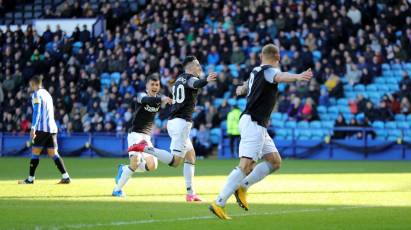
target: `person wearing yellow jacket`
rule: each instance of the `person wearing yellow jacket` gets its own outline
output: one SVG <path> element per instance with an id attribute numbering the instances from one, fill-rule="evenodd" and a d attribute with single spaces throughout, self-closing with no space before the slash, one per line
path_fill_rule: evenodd
<path id="1" fill-rule="evenodd" d="M 235 144 L 238 145 L 240 138 L 239 126 L 239 122 L 241 114 L 241 110 L 236 106 L 234 106 L 232 110 L 228 113 L 227 118 L 227 133 L 229 137 L 230 141 L 230 149 L 231 155 L 233 158 L 237 156 L 237 152 L 235 152 L 234 147 Z"/>

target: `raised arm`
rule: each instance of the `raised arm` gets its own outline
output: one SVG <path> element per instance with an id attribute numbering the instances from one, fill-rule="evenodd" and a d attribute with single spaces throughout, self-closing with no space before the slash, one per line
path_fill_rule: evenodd
<path id="1" fill-rule="evenodd" d="M 195 89 L 203 88 L 203 87 L 207 85 L 207 83 L 211 81 L 215 81 L 217 76 L 217 74 L 215 73 L 210 73 L 207 77 L 207 79 L 200 79 L 196 77 L 191 77 L 188 81 L 187 83 L 188 87 Z"/>
<path id="2" fill-rule="evenodd" d="M 298 81 L 308 81 L 312 78 L 313 74 L 311 70 L 311 68 L 310 68 L 305 71 L 299 74 L 295 74 L 287 72 L 279 72 L 275 75 L 274 80 L 275 81 L 278 83 L 285 82 L 283 83 L 288 83 Z"/>
<path id="3" fill-rule="evenodd" d="M 137 102 L 141 104 L 147 104 L 151 106 L 155 106 L 159 103 L 168 104 L 172 104 L 172 99 L 168 98 L 170 97 L 164 96 L 164 95 L 160 97 L 158 95 L 157 97 L 149 96 L 148 94 L 144 93 L 139 93 L 137 97 Z"/>

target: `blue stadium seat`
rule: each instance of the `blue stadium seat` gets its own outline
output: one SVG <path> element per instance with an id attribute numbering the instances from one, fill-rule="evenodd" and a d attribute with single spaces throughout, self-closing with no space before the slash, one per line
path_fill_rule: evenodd
<path id="1" fill-rule="evenodd" d="M 390 77 L 385 79 L 387 84 L 397 84 L 398 82 L 397 78 L 393 77 Z"/>
<path id="2" fill-rule="evenodd" d="M 394 77 L 398 79 L 401 79 L 403 72 L 403 70 L 394 70 Z"/>
<path id="3" fill-rule="evenodd" d="M 411 122 L 411 114 L 407 115 L 407 121 L 410 122 Z"/>
<path id="4" fill-rule="evenodd" d="M 229 92 L 225 92 L 223 96 L 224 99 L 229 99 L 231 94 L 231 92 L 227 91 Z"/>
<path id="5" fill-rule="evenodd" d="M 385 82 L 382 84 L 378 84 L 376 85 L 379 92 L 384 92 L 388 90 L 390 90 L 386 87 L 386 83 Z"/>
<path id="6" fill-rule="evenodd" d="M 366 87 L 367 92 L 368 91 L 377 91 L 377 89 L 376 85 L 372 84 L 368 85 Z"/>
<path id="7" fill-rule="evenodd" d="M 408 70 L 406 71 L 410 71 L 411 69 L 411 63 L 404 63 L 403 65 L 403 69 Z"/>
<path id="8" fill-rule="evenodd" d="M 276 128 L 283 128 L 285 124 L 282 120 L 275 119 L 271 119 L 271 125 Z"/>
<path id="9" fill-rule="evenodd" d="M 360 91 L 365 91 L 365 86 L 362 84 L 358 84 L 354 86 L 355 91 L 359 92 Z"/>
<path id="10" fill-rule="evenodd" d="M 215 100 L 214 98 L 213 105 L 213 106 L 217 108 L 221 105 L 224 100 L 223 98 L 216 98 Z"/>
<path id="11" fill-rule="evenodd" d="M 347 92 L 353 91 L 353 86 L 348 84 L 347 84 L 345 85 L 344 86 L 344 91 Z"/>
<path id="12" fill-rule="evenodd" d="M 305 128 L 303 129 L 308 128 L 309 128 L 309 123 L 306 121 L 301 121 L 297 123 L 297 126 L 300 130 L 300 128 Z"/>
<path id="13" fill-rule="evenodd" d="M 397 126 L 396 122 L 388 121 L 390 122 L 386 122 L 385 124 L 385 128 L 388 129 L 396 129 L 397 127 Z"/>
<path id="14" fill-rule="evenodd" d="M 385 70 L 384 72 L 383 70 L 383 75 L 385 78 L 389 78 L 394 76 L 393 72 L 390 70 Z"/>
<path id="15" fill-rule="evenodd" d="M 384 129 L 385 125 L 384 127 L 384 122 L 380 121 L 375 121 L 372 123 L 372 127 L 375 129 Z"/>
<path id="16" fill-rule="evenodd" d="M 378 137 L 383 137 L 383 139 L 387 139 L 386 138 L 388 135 L 388 131 L 384 129 L 378 129 L 374 130 Z"/>
<path id="17" fill-rule="evenodd" d="M 227 100 L 228 104 L 231 106 L 233 106 L 237 104 L 237 100 L 235 98 L 231 98 Z"/>
<path id="18" fill-rule="evenodd" d="M 409 129 L 411 128 L 411 124 L 410 122 L 402 121 L 398 121 L 397 124 L 397 128 L 402 129 Z"/>
<path id="19" fill-rule="evenodd" d="M 227 127 L 227 122 L 224 120 L 220 125 L 221 130 L 222 129 L 226 129 Z"/>
<path id="20" fill-rule="evenodd" d="M 310 123 L 310 128 L 315 129 L 319 129 L 323 126 L 321 126 L 321 122 L 319 121 L 313 121 L 311 122 Z"/>
<path id="21" fill-rule="evenodd" d="M 321 113 L 323 114 L 320 113 L 319 115 L 321 120 L 328 121 L 326 120 L 331 120 L 332 119 L 330 115 L 327 113 Z"/>
<path id="22" fill-rule="evenodd" d="M 297 125 L 296 121 L 287 121 L 285 125 L 286 128 L 296 128 L 297 126 Z"/>
<path id="23" fill-rule="evenodd" d="M 351 113 L 350 107 L 347 105 L 343 106 L 339 106 L 338 108 L 339 112 L 346 114 L 347 113 Z"/>
<path id="24" fill-rule="evenodd" d="M 282 114 L 278 112 L 273 113 L 271 115 L 271 119 L 282 120 Z"/>
<path id="25" fill-rule="evenodd" d="M 404 133 L 403 137 L 405 141 L 406 140 L 410 142 L 411 142 L 411 130 L 405 130 Z"/>
<path id="26" fill-rule="evenodd" d="M 376 138 L 374 139 L 381 141 L 386 141 L 386 137 L 384 136 L 376 136 Z"/>
<path id="27" fill-rule="evenodd" d="M 402 131 L 397 129 L 390 129 L 392 130 L 388 130 L 388 135 L 390 136 L 394 136 L 398 138 L 401 138 L 402 136 Z"/>
<path id="28" fill-rule="evenodd" d="M 396 64 L 391 64 L 391 69 L 394 70 L 401 70 L 402 68 L 401 64 L 400 64 L 394 63 Z"/>
<path id="29" fill-rule="evenodd" d="M 382 69 L 385 70 L 390 70 L 391 68 L 389 64 L 387 63 L 383 63 L 382 65 Z"/>
<path id="30" fill-rule="evenodd" d="M 365 120 L 364 119 L 365 117 L 364 113 L 360 113 L 356 115 L 355 116 L 356 120 L 359 121 Z"/>
<path id="31" fill-rule="evenodd" d="M 221 136 L 221 129 L 219 128 L 213 128 L 212 130 L 211 128 L 210 135 L 210 140 L 212 144 L 218 144 Z"/>
<path id="32" fill-rule="evenodd" d="M 389 90 L 393 92 L 395 91 L 399 91 L 399 85 L 397 84 L 389 84 L 387 85 Z"/>
<path id="33" fill-rule="evenodd" d="M 379 84 L 382 85 L 380 84 L 385 84 L 386 83 L 385 78 L 381 77 L 377 77 L 379 78 L 375 78 L 375 80 L 374 80 L 377 85 Z M 378 89 L 378 86 L 377 87 Z"/>
<path id="34" fill-rule="evenodd" d="M 357 94 L 356 92 L 345 92 L 345 96 L 350 100 L 352 100 L 356 98 Z"/>
<path id="35" fill-rule="evenodd" d="M 121 83 L 120 82 L 121 74 L 118 72 L 113 72 L 111 75 L 111 80 L 115 82 L 117 84 Z"/>
<path id="36" fill-rule="evenodd" d="M 399 114 L 395 115 L 395 120 L 398 121 L 405 121 L 406 120 L 406 116 L 403 114 Z"/>
<path id="37" fill-rule="evenodd" d="M 337 105 L 343 106 L 347 106 L 348 104 L 348 99 L 344 98 L 341 98 L 337 100 Z"/>
<path id="38" fill-rule="evenodd" d="M 324 106 L 318 106 L 317 108 L 317 112 L 321 114 L 322 113 L 326 113 L 327 112 L 327 108 Z"/>
<path id="39" fill-rule="evenodd" d="M 336 106 L 332 106 L 328 108 L 328 113 L 334 114 L 338 114 L 339 112 L 339 108 Z"/>
<path id="40" fill-rule="evenodd" d="M 349 113 L 344 113 L 343 116 L 347 122 L 351 120 L 354 116 L 353 114 Z"/>
<path id="41" fill-rule="evenodd" d="M 322 127 L 325 128 L 330 129 L 334 128 L 334 121 L 322 121 Z"/>
<path id="42" fill-rule="evenodd" d="M 82 49 L 83 43 L 79 41 L 77 43 L 76 41 L 73 45 L 72 52 L 75 54 L 77 54 L 80 49 L 81 47 Z"/>
<path id="43" fill-rule="evenodd" d="M 276 136 L 282 136 L 284 137 L 289 135 L 290 134 L 289 129 L 281 128 L 275 130 Z"/>

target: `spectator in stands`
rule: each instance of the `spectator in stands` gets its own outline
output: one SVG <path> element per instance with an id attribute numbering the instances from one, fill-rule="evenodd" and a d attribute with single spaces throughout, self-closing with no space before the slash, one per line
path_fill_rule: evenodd
<path id="1" fill-rule="evenodd" d="M 319 99 L 319 103 L 318 104 L 322 106 L 328 106 L 329 104 L 329 98 L 328 91 L 326 87 L 321 87 L 320 95 Z"/>
<path id="2" fill-rule="evenodd" d="M 301 116 L 302 105 L 301 104 L 301 99 L 298 97 L 294 97 L 292 101 L 291 105 L 288 110 L 288 116 L 290 120 L 300 120 Z"/>
<path id="3" fill-rule="evenodd" d="M 377 112 L 376 118 L 374 119 L 384 121 L 389 121 L 393 120 L 394 116 L 392 111 L 391 108 L 388 107 L 386 101 L 382 100 L 383 101 L 380 101 L 379 107 L 376 112 Z"/>
<path id="4" fill-rule="evenodd" d="M 238 128 L 241 112 L 238 106 L 234 106 L 232 110 L 228 113 L 227 118 L 227 133 L 229 137 L 230 141 L 230 150 L 232 158 L 238 156 L 238 151 L 235 151 L 235 146 L 238 146 L 240 137 L 240 135 L 239 126 Z"/>
<path id="5" fill-rule="evenodd" d="M 399 81 L 400 86 L 405 85 L 407 86 L 407 89 L 411 89 L 411 80 L 407 71 L 403 71 L 402 74 L 402 78 L 400 82 Z"/>
<path id="6" fill-rule="evenodd" d="M 394 93 L 395 94 L 390 94 L 386 95 L 387 99 L 385 100 L 387 103 L 387 105 L 391 110 L 394 114 L 402 113 L 401 112 L 400 102 L 398 100 L 398 96 Z"/>
<path id="7" fill-rule="evenodd" d="M 212 147 L 210 143 L 210 132 L 203 123 L 202 125 L 201 123 L 199 130 L 198 130 L 196 138 L 194 142 L 194 146 L 196 150 L 196 154 L 199 156 L 201 156 L 205 157 L 211 154 L 211 147 Z"/>
<path id="8" fill-rule="evenodd" d="M 307 121 L 311 121 L 316 120 L 318 119 L 318 115 L 316 110 L 315 103 L 312 98 L 308 97 L 305 102 L 301 110 L 301 119 Z"/>
<path id="9" fill-rule="evenodd" d="M 378 120 L 378 112 L 374 107 L 373 103 L 370 101 L 366 101 L 366 105 L 363 112 L 366 118 L 367 117 L 370 121 L 374 122 L 372 121 Z"/>
<path id="10" fill-rule="evenodd" d="M 363 68 L 365 69 L 362 69 L 361 80 L 360 82 L 365 85 L 371 84 L 373 81 L 373 77 L 369 72 L 367 68 Z"/>
<path id="11" fill-rule="evenodd" d="M 273 40 L 281 46 L 283 71 L 300 68 L 302 62 L 306 64 L 314 63 L 315 82 L 323 87 L 324 81 L 329 89 L 329 97 L 340 98 L 344 95 L 343 83 L 347 74 L 346 65 L 351 62 L 362 71 L 367 68 L 370 78 L 381 75 L 381 63 L 399 63 L 410 62 L 411 56 L 411 8 L 399 0 L 397 8 L 385 2 L 367 1 L 358 4 L 352 1 L 322 1 L 307 8 L 304 1 L 293 2 L 289 5 L 280 5 L 278 1 L 227 1 L 217 0 L 213 3 L 184 1 L 174 4 L 169 1 L 148 1 L 143 5 L 138 2 L 138 7 L 127 7 L 135 2 L 101 2 L 93 12 L 92 2 L 82 1 L 66 2 L 56 9 L 49 10 L 46 17 L 87 17 L 104 16 L 107 22 L 108 32 L 98 37 L 92 37 L 79 48 L 74 46 L 75 41 L 84 41 L 82 34 L 84 29 L 76 31 L 72 37 L 65 35 L 66 31 L 59 29 L 46 36 L 51 38 L 52 49 L 45 49 L 46 42 L 42 34 L 38 35 L 34 29 L 29 26 L 27 31 L 12 31 L 8 29 L 0 34 L 0 80 L 4 90 L 4 101 L 1 109 L 5 108 L 4 104 L 24 89 L 24 84 L 33 74 L 43 74 L 54 89 L 53 97 L 56 98 L 56 110 L 68 115 L 68 122 L 62 123 L 69 132 L 77 127 L 74 121 L 76 110 L 80 110 L 85 114 L 101 114 L 107 114 L 113 118 L 121 104 L 126 104 L 133 99 L 134 92 L 126 90 L 125 94 L 118 89 L 126 79 L 128 82 L 127 89 L 134 88 L 135 93 L 141 91 L 145 76 L 152 73 L 160 73 L 165 95 L 169 92 L 168 86 L 172 84 L 179 71 L 178 65 L 179 59 L 189 54 L 194 54 L 206 64 L 209 53 L 213 46 L 219 47 L 216 53 L 221 58 L 215 66 L 222 67 L 226 80 L 220 82 L 216 90 L 208 89 L 198 97 L 199 103 L 205 112 L 204 104 L 209 103 L 217 97 L 223 97 L 227 91 L 233 90 L 232 81 L 240 82 L 247 79 L 253 67 L 258 66 L 259 60 L 255 53 L 267 40 Z M 309 96 L 317 103 L 316 92 L 311 90 L 311 85 L 303 90 L 285 90 L 279 103 L 286 105 L 296 97 L 303 101 Z M 121 71 L 120 83 L 107 84 L 100 81 L 102 74 L 110 71 Z M 404 97 L 411 99 L 411 88 L 401 83 L 397 101 L 402 101 Z M 17 101 L 27 117 L 32 116 L 25 96 Z M 20 72 L 24 83 L 15 83 L 10 91 L 5 90 L 12 84 L 6 75 L 19 78 Z M 317 105 L 329 105 L 326 93 L 321 93 Z M 102 121 L 91 126 L 92 131 L 103 131 L 104 127 Z M 231 64 L 241 64 L 233 71 L 227 67 Z M 232 80 L 231 72 L 238 72 L 238 80 Z M 161 118 L 165 120 L 167 112 L 161 112 Z M 94 91 L 85 92 L 90 85 Z M 270 16 L 274 13 L 279 16 L 274 19 Z M 83 123 L 81 127 L 85 129 L 90 128 Z M 100 98 L 99 93 L 103 94 L 106 99 Z M 107 81 L 112 81 L 110 72 Z M 109 90 L 105 96 L 103 89 Z M 90 94 L 90 104 L 86 100 Z M 105 104 L 104 111 L 99 107 Z M 334 74 L 341 79 L 335 80 Z M 220 114 L 219 121 L 224 120 Z"/>
<path id="12" fill-rule="evenodd" d="M 348 64 L 347 62 L 347 68 L 346 66 L 347 71 L 345 77 L 350 85 L 354 85 L 360 82 L 362 74 L 360 70 L 358 70 L 357 66 L 353 63 Z"/>
<path id="13" fill-rule="evenodd" d="M 347 125 L 344 116 L 340 113 L 339 113 L 335 122 L 334 125 L 335 128 L 347 128 Z M 342 130 L 334 130 L 334 133 L 332 137 L 334 139 L 345 139 L 346 135 L 347 137 L 347 132 Z"/>
<path id="14" fill-rule="evenodd" d="M 403 97 L 401 101 L 400 107 L 401 111 L 401 113 L 406 114 L 411 114 L 411 105 L 409 99 L 407 97 Z"/>
<path id="15" fill-rule="evenodd" d="M 327 87 L 329 94 L 330 97 L 333 97 L 338 99 L 343 97 L 344 96 L 343 85 L 339 77 L 335 74 L 331 74 L 331 75 L 327 80 L 325 83 L 326 88 Z"/>

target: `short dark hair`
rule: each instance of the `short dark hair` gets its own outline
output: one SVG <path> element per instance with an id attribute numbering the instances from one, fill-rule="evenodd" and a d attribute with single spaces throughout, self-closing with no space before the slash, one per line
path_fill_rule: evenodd
<path id="1" fill-rule="evenodd" d="M 32 82 L 36 84 L 41 85 L 43 80 L 43 77 L 40 75 L 35 75 L 29 80 Z"/>
<path id="2" fill-rule="evenodd" d="M 191 56 L 186 56 L 185 59 L 184 59 L 182 64 L 183 68 L 187 68 L 185 67 L 190 64 L 192 62 L 198 59 L 194 56 L 189 55 Z"/>
<path id="3" fill-rule="evenodd" d="M 159 76 L 156 74 L 152 74 L 148 76 L 146 80 L 146 84 L 147 83 L 150 81 L 155 81 L 155 82 L 159 81 Z"/>

